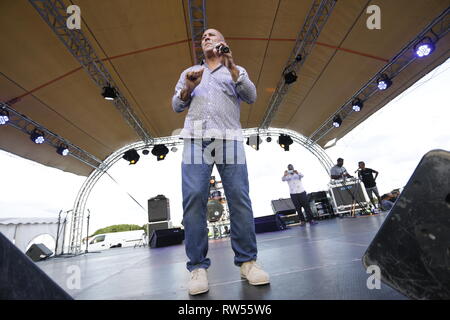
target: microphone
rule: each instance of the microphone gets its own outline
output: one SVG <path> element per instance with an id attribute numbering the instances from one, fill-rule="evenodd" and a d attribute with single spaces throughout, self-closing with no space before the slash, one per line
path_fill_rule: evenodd
<path id="1" fill-rule="evenodd" d="M 356 173 L 362 169 L 360 169 L 359 168 L 353 173 Z"/>
<path id="2" fill-rule="evenodd" d="M 215 47 L 217 51 L 223 54 L 225 53 L 229 53 L 230 52 L 229 47 L 220 44 Z"/>

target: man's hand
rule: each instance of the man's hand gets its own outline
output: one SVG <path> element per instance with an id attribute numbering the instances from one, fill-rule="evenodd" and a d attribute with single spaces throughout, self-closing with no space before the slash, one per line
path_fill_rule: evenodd
<path id="1" fill-rule="evenodd" d="M 285 169 L 284 176 L 287 176 L 288 175 L 288 171 L 286 170 Z"/>
<path id="2" fill-rule="evenodd" d="M 233 81 L 236 82 L 239 76 L 239 71 L 236 66 L 233 59 L 231 50 L 227 53 L 222 53 L 218 50 L 217 49 L 218 46 L 224 46 L 228 47 L 228 45 L 224 42 L 220 42 L 216 44 L 216 48 L 214 50 L 215 55 L 221 58 L 221 63 L 230 71 Z"/>
<path id="3" fill-rule="evenodd" d="M 199 84 L 201 82 L 202 76 L 204 69 L 200 69 L 202 70 L 188 72 L 186 75 L 185 83 L 185 87 L 181 92 L 181 99 L 184 101 L 190 100 L 189 99 L 192 92 Z"/>
<path id="4" fill-rule="evenodd" d="M 297 174 L 299 174 L 297 170 L 292 171 Z"/>

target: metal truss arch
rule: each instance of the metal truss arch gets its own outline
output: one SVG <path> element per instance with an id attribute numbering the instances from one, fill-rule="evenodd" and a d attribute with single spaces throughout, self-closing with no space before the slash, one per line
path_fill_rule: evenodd
<path id="1" fill-rule="evenodd" d="M 95 170 L 91 174 L 85 181 L 79 191 L 74 204 L 69 237 L 69 253 L 74 254 L 78 254 L 82 252 L 82 237 L 84 214 L 87 201 L 93 188 L 98 181 L 117 161 L 121 160 L 123 155 L 127 150 L 132 149 L 140 151 L 158 144 L 164 144 L 169 147 L 183 144 L 183 140 L 176 136 L 170 136 L 168 137 L 154 138 L 153 143 L 151 145 L 142 141 L 130 144 L 121 148 L 114 152 Z M 332 161 L 323 148 L 307 139 L 306 137 L 294 131 L 280 128 L 272 128 L 264 129 L 252 128 L 243 130 L 244 139 L 256 134 L 264 136 L 273 136 L 283 134 L 289 135 L 292 139 L 314 155 L 319 161 L 328 174 L 333 165 Z"/>

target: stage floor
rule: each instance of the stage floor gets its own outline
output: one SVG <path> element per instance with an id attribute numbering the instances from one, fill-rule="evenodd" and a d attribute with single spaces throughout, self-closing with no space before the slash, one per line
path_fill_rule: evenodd
<path id="1" fill-rule="evenodd" d="M 334 218 L 320 221 L 317 226 L 293 226 L 286 230 L 276 232 L 257 234 L 258 250 L 258 261 L 271 276 L 271 285 L 255 287 L 240 279 L 239 268 L 233 265 L 233 254 L 229 238 L 210 241 L 208 257 L 213 261 L 208 270 L 210 289 L 208 293 L 192 297 L 187 294 L 187 285 L 189 274 L 185 267 L 186 261 L 184 245 L 150 249 L 146 247 L 109 249 L 100 253 L 91 253 L 69 258 L 54 258 L 36 263 L 40 268 L 76 299 L 88 300 L 119 299 L 143 299 L 176 300 L 181 299 L 254 300 L 371 299 L 393 300 L 407 298 L 381 282 L 381 288 L 369 290 L 366 283 L 369 277 L 362 264 L 361 257 L 386 217 L 386 212 L 373 216 L 363 216 L 355 218 Z M 80 281 L 76 282 L 78 273 Z M 72 287 L 78 284 L 79 288 Z"/>

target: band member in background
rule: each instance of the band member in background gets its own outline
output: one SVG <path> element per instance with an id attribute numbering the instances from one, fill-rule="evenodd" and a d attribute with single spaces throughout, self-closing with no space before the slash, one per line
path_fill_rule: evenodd
<path id="1" fill-rule="evenodd" d="M 269 275 L 256 263 L 257 255 L 257 246 L 253 213 L 249 192 L 248 172 L 245 157 L 240 119 L 241 100 L 251 105 L 256 99 L 256 89 L 244 68 L 236 65 L 231 51 L 219 30 L 209 29 L 203 33 L 201 43 L 204 56 L 203 64 L 188 68 L 182 73 L 175 89 L 175 94 L 172 99 L 172 106 L 175 112 L 187 111 L 183 130 L 179 136 L 184 139 L 182 170 L 183 222 L 185 233 L 185 246 L 188 259 L 187 268 L 190 272 L 189 293 L 193 295 L 204 293 L 209 290 L 207 272 L 211 262 L 207 257 L 208 247 L 207 220 L 207 202 L 210 176 L 215 163 L 220 174 L 230 210 L 230 227 L 231 245 L 235 255 L 234 264 L 240 267 L 241 277 L 247 279 L 251 285 L 269 284 Z M 199 152 L 202 156 L 200 163 L 192 160 Z M 214 162 L 209 163 L 203 159 L 213 156 Z M 210 145 L 219 145 L 213 151 L 209 150 Z M 237 161 L 237 157 L 244 157 L 244 163 Z M 198 126 L 202 134 L 198 136 Z M 234 132 L 230 139 L 229 132 Z M 233 159 L 226 158 L 231 154 Z"/>
<path id="2" fill-rule="evenodd" d="M 312 225 L 317 224 L 317 222 L 313 220 L 313 217 L 309 203 L 307 194 L 301 180 L 305 176 L 296 170 L 295 171 L 292 164 L 288 164 L 288 170 L 285 171 L 281 181 L 285 181 L 288 183 L 290 191 L 290 196 L 295 207 L 300 220 L 300 225 L 303 226 L 308 222 Z M 304 210 L 306 217 L 306 221 L 303 215 L 302 210 L 302 206 Z"/>
<path id="3" fill-rule="evenodd" d="M 332 167 L 330 171 L 331 179 L 336 180 L 344 179 L 345 177 L 352 178 L 352 176 L 348 174 L 348 173 L 344 166 L 343 168 L 344 160 L 345 159 L 339 158 L 337 160 L 337 164 L 333 167 Z"/>
<path id="4" fill-rule="evenodd" d="M 362 181 L 365 187 L 367 193 L 372 204 L 373 204 L 374 208 L 376 208 L 375 202 L 373 198 L 373 192 L 377 198 L 380 210 L 381 208 L 381 200 L 376 184 L 375 180 L 377 179 L 379 173 L 376 171 L 372 169 L 368 168 L 365 167 L 365 163 L 361 160 L 358 164 L 359 168 L 357 172 L 359 177 Z M 372 175 L 375 174 L 375 177 Z"/>

